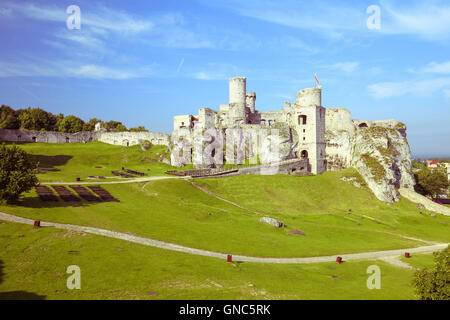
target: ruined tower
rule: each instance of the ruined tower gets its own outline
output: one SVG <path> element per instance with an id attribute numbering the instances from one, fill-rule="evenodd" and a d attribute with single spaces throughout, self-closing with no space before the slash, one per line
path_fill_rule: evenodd
<path id="1" fill-rule="evenodd" d="M 256 93 L 254 92 L 248 92 L 246 95 L 246 105 L 249 109 L 250 114 L 251 113 L 255 113 L 255 107 Z"/>
<path id="2" fill-rule="evenodd" d="M 231 126 L 236 126 L 242 124 L 246 122 L 246 114 L 245 110 L 246 106 L 246 77 L 234 77 L 229 80 L 229 117 Z"/>
<path id="3" fill-rule="evenodd" d="M 309 158 L 310 173 L 317 174 L 323 173 L 326 169 L 326 156 L 325 149 L 326 145 L 325 138 L 325 108 L 321 104 L 321 86 L 313 88 L 307 88 L 299 91 L 297 98 L 294 104 L 294 116 L 291 120 L 291 124 L 295 129 L 298 135 L 299 143 L 298 141 L 297 156 L 300 158 Z"/>

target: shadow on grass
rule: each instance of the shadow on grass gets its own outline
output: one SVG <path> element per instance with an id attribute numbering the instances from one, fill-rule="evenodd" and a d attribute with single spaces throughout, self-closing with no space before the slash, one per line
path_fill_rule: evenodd
<path id="1" fill-rule="evenodd" d="M 36 294 L 31 292 L 23 291 L 12 291 L 8 292 L 0 292 L 0 300 L 43 300 L 47 297 L 45 296 Z M 2 260 L 0 260 L 0 285 L 3 281 L 4 274 L 3 272 L 4 264 Z"/>
<path id="2" fill-rule="evenodd" d="M 84 200 L 78 201 L 74 201 L 66 202 L 59 199 L 56 201 L 43 201 L 37 196 L 35 197 L 25 197 L 10 203 L 11 205 L 23 207 L 28 208 L 49 208 L 72 207 L 82 207 L 92 205 L 99 203 L 103 203 L 100 201 L 92 202 L 82 201 Z"/>
<path id="3" fill-rule="evenodd" d="M 66 165 L 69 160 L 73 158 L 73 156 L 65 155 L 54 155 L 56 156 L 40 155 L 30 154 L 31 158 L 39 163 L 39 168 L 52 169 L 48 171 L 58 171 L 60 170 L 53 167 L 55 166 L 61 166 Z M 44 172 L 46 171 L 42 172 L 40 173 L 46 173 Z"/>

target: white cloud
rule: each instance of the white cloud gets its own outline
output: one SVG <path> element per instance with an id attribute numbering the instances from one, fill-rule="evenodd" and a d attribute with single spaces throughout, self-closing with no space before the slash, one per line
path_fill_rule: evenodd
<path id="1" fill-rule="evenodd" d="M 379 5 L 381 10 L 381 29 L 373 32 L 367 28 L 366 22 L 369 17 L 366 10 L 370 3 L 365 5 L 361 3 L 353 4 L 343 2 L 327 1 L 308 2 L 295 0 L 280 1 L 272 0 L 249 0 L 243 1 L 237 0 L 219 1 L 209 0 L 204 2 L 208 4 L 212 3 L 236 12 L 241 15 L 284 26 L 305 30 L 334 39 L 349 41 L 350 37 L 354 35 L 365 36 L 370 36 L 375 34 L 408 35 L 428 40 L 442 42 L 450 38 L 450 3 L 446 1 L 398 1 L 394 3 L 388 0 L 380 1 Z"/>
<path id="2" fill-rule="evenodd" d="M 429 40 L 436 40 L 440 41 L 449 39 L 450 35 L 450 3 L 441 1 L 434 1 L 433 3 L 420 1 L 408 2 L 401 3 L 401 6 L 394 7 L 390 1 L 382 1 L 381 24 L 381 32 L 391 34 L 409 35 L 416 36 Z"/>
<path id="3" fill-rule="evenodd" d="M 340 63 L 336 63 L 330 66 L 331 69 L 333 69 L 347 73 L 351 73 L 355 71 L 359 66 L 359 62 L 338 62 Z"/>
<path id="4" fill-rule="evenodd" d="M 342 38 L 342 31 L 361 29 L 365 22 L 365 11 L 352 7 L 337 6 L 334 2 L 323 3 L 315 2 L 310 2 L 306 4 L 301 1 L 293 0 L 288 1 L 260 0 L 249 0 L 245 1 L 230 1 L 217 3 L 213 1 L 208 2 L 236 11 L 241 15 L 280 25 L 317 32 L 333 38 Z"/>
<path id="5" fill-rule="evenodd" d="M 108 79 L 125 80 L 123 79 L 139 78 L 152 76 L 155 65 L 151 65 L 135 67 L 122 68 L 110 67 L 93 64 L 81 64 L 70 61 L 63 61 L 58 61 L 19 62 L 13 63 L 0 61 L 0 77 L 49 77 L 72 78 Z"/>
<path id="6" fill-rule="evenodd" d="M 445 61 L 447 62 L 440 63 L 432 62 L 428 64 L 424 69 L 423 67 L 423 72 L 433 73 L 442 74 L 450 74 L 450 61 Z"/>
<path id="7" fill-rule="evenodd" d="M 90 27 L 98 29 L 123 33 L 137 33 L 151 29 L 154 25 L 152 21 L 145 19 L 140 19 L 125 12 L 114 10 L 104 6 L 98 5 L 95 11 L 96 12 L 84 10 L 81 6 L 81 28 L 86 27 Z M 13 3 L 9 2 L 5 4 L 8 9 L 18 12 L 30 18 L 41 20 L 57 22 L 65 22 L 69 16 L 66 12 L 65 7 L 49 6 L 37 6 L 31 3 Z"/>
<path id="8" fill-rule="evenodd" d="M 423 97 L 430 96 L 436 93 L 442 91 L 445 95 L 450 87 L 450 78 L 437 78 L 435 79 L 431 79 L 415 81 L 414 80 L 399 82 L 385 82 L 373 84 L 368 86 L 369 95 L 375 98 L 387 98 L 398 97 L 406 95 L 406 94 L 414 96 Z"/>

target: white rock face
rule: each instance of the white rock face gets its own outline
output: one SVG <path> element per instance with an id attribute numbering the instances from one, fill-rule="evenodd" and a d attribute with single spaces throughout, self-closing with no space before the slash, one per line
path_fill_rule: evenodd
<path id="1" fill-rule="evenodd" d="M 340 170 L 354 166 L 362 176 L 369 187 L 378 199 L 387 202 L 394 202 L 400 199 L 397 189 L 402 188 L 413 190 L 415 181 L 411 168 L 411 158 L 410 149 L 406 137 L 406 129 L 404 125 L 394 120 L 369 122 L 354 121 L 353 125 L 337 126 L 327 126 L 326 134 L 327 146 L 326 152 L 327 156 L 327 170 Z"/>

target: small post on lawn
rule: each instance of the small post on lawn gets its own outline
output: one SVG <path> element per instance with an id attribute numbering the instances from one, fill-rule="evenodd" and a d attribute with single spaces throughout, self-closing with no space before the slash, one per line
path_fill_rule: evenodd
<path id="1" fill-rule="evenodd" d="M 40 220 L 35 220 L 34 223 L 34 227 L 40 227 Z"/>
<path id="2" fill-rule="evenodd" d="M 227 256 L 227 262 L 230 263 L 232 262 L 232 256 L 233 255 L 229 254 Z"/>
<path id="3" fill-rule="evenodd" d="M 405 252 L 405 256 L 406 258 L 410 258 L 411 257 L 409 252 Z"/>
<path id="4" fill-rule="evenodd" d="M 343 263 L 342 262 L 342 257 L 338 256 L 336 259 L 336 262 L 339 264 Z"/>

